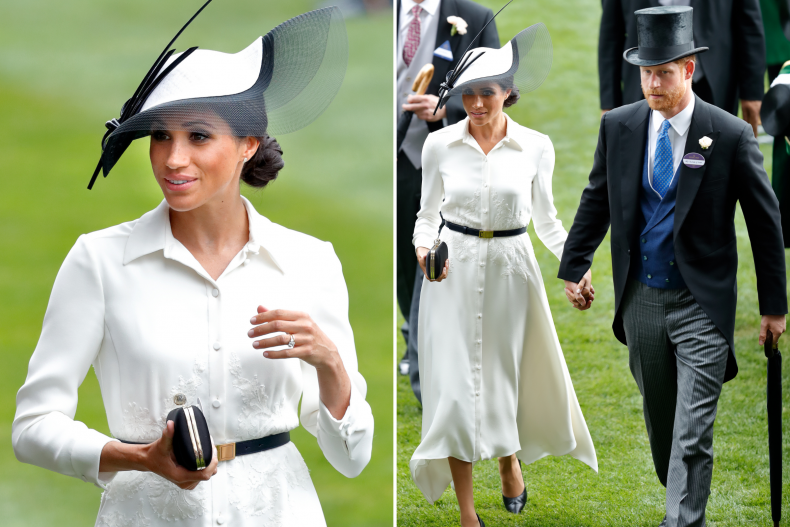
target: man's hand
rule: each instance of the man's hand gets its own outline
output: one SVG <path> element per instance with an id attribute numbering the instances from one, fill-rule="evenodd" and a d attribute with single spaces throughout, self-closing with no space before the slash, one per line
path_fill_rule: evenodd
<path id="1" fill-rule="evenodd" d="M 747 122 L 752 126 L 755 137 L 758 135 L 758 127 L 761 123 L 760 115 L 761 103 L 759 100 L 755 101 L 741 100 L 741 108 L 743 120 Z"/>
<path id="2" fill-rule="evenodd" d="M 586 310 L 590 308 L 594 299 L 594 288 L 591 283 L 591 269 L 587 270 L 579 284 L 565 280 L 565 290 L 566 296 L 573 306 L 580 310 Z"/>
<path id="3" fill-rule="evenodd" d="M 762 315 L 759 339 L 759 345 L 762 347 L 765 343 L 767 331 L 771 331 L 773 338 L 773 344 L 777 343 L 779 338 L 786 330 L 786 315 Z"/>
<path id="4" fill-rule="evenodd" d="M 439 99 L 436 95 L 409 95 L 406 104 L 401 105 L 404 111 L 412 111 L 417 118 L 429 122 L 435 122 L 443 119 L 446 115 L 446 105 L 438 110 L 435 116 L 433 113 L 438 103 Z"/>

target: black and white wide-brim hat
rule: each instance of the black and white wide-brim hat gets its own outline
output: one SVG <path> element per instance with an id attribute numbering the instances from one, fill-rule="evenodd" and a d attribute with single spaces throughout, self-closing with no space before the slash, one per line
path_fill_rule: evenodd
<path id="1" fill-rule="evenodd" d="M 480 47 L 468 51 L 461 59 L 456 67 L 448 74 L 447 81 L 440 86 L 440 109 L 450 96 L 461 94 L 467 89 L 498 84 L 517 88 L 522 95 L 538 88 L 545 80 L 551 68 L 553 53 L 551 40 L 547 27 L 542 23 L 537 23 L 523 30 L 499 49 Z"/>
<path id="2" fill-rule="evenodd" d="M 760 114 L 763 127 L 768 134 L 775 137 L 790 136 L 790 61 L 787 61 L 782 67 L 779 74 L 773 82 L 763 98 Z"/>
<path id="3" fill-rule="evenodd" d="M 120 117 L 106 122 L 107 132 L 102 141 L 102 155 L 88 187 L 92 187 L 100 169 L 106 177 L 133 140 L 150 135 L 154 129 L 191 130 L 198 124 L 215 128 L 237 136 L 252 136 L 279 135 L 295 131 L 314 121 L 326 108 L 338 92 L 345 74 L 348 57 L 347 37 L 343 17 L 337 7 L 329 7 L 302 14 L 281 24 L 240 52 L 233 54 L 191 48 L 181 53 L 168 50 L 178 36 L 211 0 L 207 1 L 167 46 L 134 94 L 123 106 Z"/>

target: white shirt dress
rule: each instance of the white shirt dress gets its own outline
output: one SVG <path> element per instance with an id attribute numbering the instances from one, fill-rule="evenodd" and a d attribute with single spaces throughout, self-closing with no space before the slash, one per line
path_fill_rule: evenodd
<path id="1" fill-rule="evenodd" d="M 449 276 L 441 282 L 423 281 L 419 315 L 419 363 L 423 405 L 422 438 L 409 463 L 413 479 L 430 503 L 439 499 L 452 480 L 447 457 L 471 462 L 516 454 L 526 465 L 548 455 L 572 455 L 597 471 L 596 453 L 571 381 L 554 326 L 541 274 L 528 234 L 509 237 L 481 238 L 442 228 L 441 239 L 449 245 Z M 567 233 L 556 216 L 551 187 L 555 155 L 549 137 L 524 127 L 507 117 L 507 134 L 486 156 L 468 130 L 469 118 L 429 135 L 423 150 L 422 197 L 413 239 L 415 247 L 432 247 L 442 219 L 461 225 L 484 230 L 509 230 L 527 226 L 532 219 L 538 237 L 560 259 Z"/>
<path id="2" fill-rule="evenodd" d="M 264 218 L 244 199 L 249 219 L 249 240 L 216 281 L 211 278 L 187 249 L 171 233 L 167 201 L 139 219 L 80 237 L 66 258 L 55 281 L 37 347 L 30 360 L 28 376 L 18 395 L 12 437 L 15 454 L 21 460 L 104 487 L 96 525 L 110 527 L 158 526 L 325 526 L 322 510 L 305 464 L 294 443 L 219 463 L 217 475 L 187 491 L 151 472 L 99 473 L 100 454 L 109 437 L 74 420 L 79 386 L 92 365 L 99 382 L 109 427 L 114 438 L 136 442 L 151 442 L 161 437 L 167 414 L 176 407 L 175 395 L 185 395 L 187 404 L 201 403 L 215 445 L 248 440 L 292 430 L 301 424 L 316 437 L 327 461 L 348 478 L 358 475 L 370 460 L 374 420 L 365 398 L 366 384 L 358 369 L 352 331 L 348 319 L 348 295 L 340 264 L 330 244 L 285 228 Z M 265 359 L 246 334 L 258 305 L 307 312 L 338 348 L 352 383 L 351 403 L 340 422 L 320 403 L 316 370 L 299 359 Z"/>

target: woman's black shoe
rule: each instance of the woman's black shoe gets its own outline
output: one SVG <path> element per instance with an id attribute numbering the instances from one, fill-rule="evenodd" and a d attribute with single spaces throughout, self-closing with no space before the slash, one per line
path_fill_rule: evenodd
<path id="1" fill-rule="evenodd" d="M 477 518 L 479 522 L 480 526 L 481 527 L 485 527 L 485 525 L 482 519 L 477 514 Z"/>
<path id="2" fill-rule="evenodd" d="M 520 513 L 527 501 L 527 493 L 526 486 L 521 495 L 514 498 L 510 498 L 503 496 L 504 505 L 509 512 L 516 514 Z"/>

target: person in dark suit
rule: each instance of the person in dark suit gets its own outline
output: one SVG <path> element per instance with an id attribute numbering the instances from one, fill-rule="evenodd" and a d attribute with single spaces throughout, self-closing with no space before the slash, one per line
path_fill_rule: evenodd
<path id="1" fill-rule="evenodd" d="M 637 46 L 637 21 L 633 14 L 635 10 L 663 5 L 691 6 L 695 10 L 693 34 L 696 45 L 709 47 L 711 52 L 698 58 L 693 79 L 695 93 L 706 102 L 737 115 L 739 97 L 743 118 L 752 125 L 756 137 L 759 123 L 760 102 L 764 91 L 764 75 L 766 55 L 764 34 L 759 0 L 601 0 L 603 9 L 600 26 L 598 56 L 600 103 L 602 112 L 643 99 L 640 87 L 640 73 L 637 67 L 623 60 L 623 50 Z"/>
<path id="2" fill-rule="evenodd" d="M 442 109 L 434 113 L 438 100 L 439 87 L 449 71 L 483 28 L 493 17 L 492 11 L 469 0 L 398 0 L 396 13 L 397 41 L 396 51 L 397 79 L 397 101 L 396 112 L 413 111 L 414 116 L 397 157 L 396 265 L 397 281 L 396 295 L 399 307 L 406 321 L 402 330 L 407 343 L 407 350 L 402 363 L 407 362 L 412 388 L 417 398 L 421 402 L 418 365 L 417 330 L 419 299 L 422 276 L 412 243 L 412 236 L 420 204 L 421 186 L 421 159 L 422 147 L 428 133 L 463 120 L 466 116 L 460 97 L 452 97 Z M 434 74 L 425 95 L 414 95 L 410 88 L 417 73 L 427 62 L 434 65 Z M 495 23 L 492 21 L 475 42 L 474 47 L 501 47 Z M 455 29 L 447 17 L 461 18 Z"/>
<path id="3" fill-rule="evenodd" d="M 738 258 L 734 217 L 738 201 L 745 217 L 753 252 L 762 320 L 758 340 L 762 346 L 768 330 L 776 340 L 784 331 L 787 310 L 785 260 L 778 204 L 763 166 L 763 159 L 749 124 L 697 97 L 690 89 L 698 55 L 708 49 L 693 47 L 691 7 L 661 7 L 636 11 L 639 47 L 625 51 L 626 61 L 639 66 L 642 87 L 647 99 L 610 111 L 602 117 L 593 166 L 563 252 L 558 278 L 566 280 L 566 295 L 575 307 L 588 310 L 594 299 L 594 290 L 584 275 L 590 268 L 594 254 L 611 224 L 611 252 L 615 299 L 614 334 L 628 347 L 630 368 L 643 398 L 643 411 L 656 472 L 666 491 L 666 516 L 662 526 L 704 526 L 713 465 L 712 441 L 713 425 L 722 384 L 736 376 L 737 366 L 733 352 Z"/>

